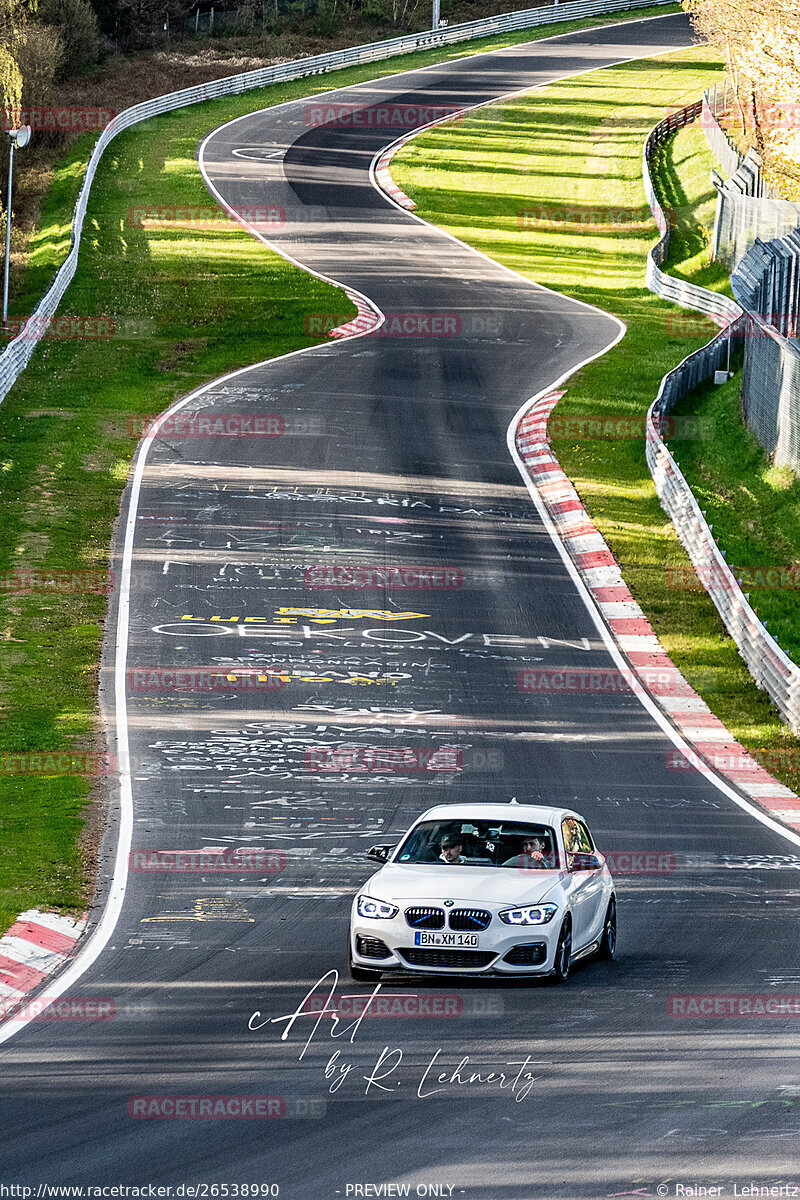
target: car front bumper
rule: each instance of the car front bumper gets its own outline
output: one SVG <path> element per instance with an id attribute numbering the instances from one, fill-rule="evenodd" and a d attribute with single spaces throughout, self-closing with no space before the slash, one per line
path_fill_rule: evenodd
<path id="1" fill-rule="evenodd" d="M 400 971 L 430 975 L 486 974 L 509 975 L 543 975 L 552 971 L 562 919 L 558 913 L 547 925 L 518 927 L 507 926 L 495 915 L 487 930 L 478 932 L 478 947 L 436 947 L 416 944 L 416 931 L 407 924 L 402 909 L 395 918 L 380 920 L 361 918 L 354 909 L 350 931 L 350 951 L 353 964 L 386 972 Z"/>

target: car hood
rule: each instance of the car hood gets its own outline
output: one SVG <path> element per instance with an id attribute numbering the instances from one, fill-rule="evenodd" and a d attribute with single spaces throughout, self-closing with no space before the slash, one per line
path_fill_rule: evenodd
<path id="1" fill-rule="evenodd" d="M 512 868 L 490 868 L 429 865 L 401 865 L 389 864 L 373 875 L 362 890 L 373 898 L 391 901 L 422 901 L 434 903 L 449 899 L 457 903 L 481 904 L 533 904 L 541 902 L 556 885 L 561 877 L 560 873 L 551 870 L 539 872 L 516 870 Z"/>

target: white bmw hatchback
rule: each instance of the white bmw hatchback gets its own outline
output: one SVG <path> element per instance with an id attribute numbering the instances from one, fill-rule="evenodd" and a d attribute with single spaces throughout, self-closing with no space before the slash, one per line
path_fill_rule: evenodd
<path id="1" fill-rule="evenodd" d="M 509 803 L 440 805 L 423 813 L 398 844 L 371 847 L 367 856 L 384 865 L 365 884 L 353 902 L 349 939 L 350 968 L 353 979 L 373 982 L 385 972 L 436 974 L 550 975 L 559 982 L 566 980 L 573 962 L 591 954 L 610 961 L 614 956 L 616 943 L 616 908 L 613 879 L 582 817 L 573 810 Z"/>

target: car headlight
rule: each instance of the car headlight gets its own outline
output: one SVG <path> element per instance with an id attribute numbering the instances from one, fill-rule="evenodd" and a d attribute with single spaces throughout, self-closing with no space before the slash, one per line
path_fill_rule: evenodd
<path id="1" fill-rule="evenodd" d="M 552 920 L 557 911 L 557 906 L 552 904 L 539 905 L 505 910 L 499 913 L 500 919 L 507 924 L 528 926 L 545 924 Z"/>
<path id="2" fill-rule="evenodd" d="M 399 912 L 398 907 L 382 901 L 374 899 L 365 895 L 359 895 L 357 903 L 357 911 L 360 916 L 369 919 L 387 919 L 395 916 Z"/>

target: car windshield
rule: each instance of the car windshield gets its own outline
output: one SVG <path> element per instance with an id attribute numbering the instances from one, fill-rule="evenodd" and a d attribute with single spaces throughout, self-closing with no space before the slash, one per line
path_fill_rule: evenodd
<path id="1" fill-rule="evenodd" d="M 408 835 L 399 848 L 394 860 L 398 863 L 421 864 L 444 864 L 517 869 L 559 869 L 558 849 L 554 830 L 548 826 L 510 821 L 458 820 L 443 820 L 419 823 Z"/>

